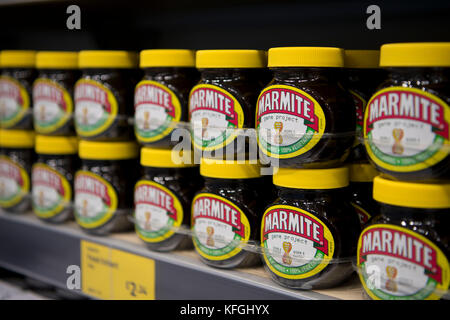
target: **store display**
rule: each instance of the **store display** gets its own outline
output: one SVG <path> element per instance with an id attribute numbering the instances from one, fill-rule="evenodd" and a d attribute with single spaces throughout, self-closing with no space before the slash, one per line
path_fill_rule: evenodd
<path id="1" fill-rule="evenodd" d="M 449 155 L 450 143 L 449 137 L 450 109 L 449 105 L 450 101 L 449 71 L 450 63 L 450 43 L 433 43 L 408 43 L 388 44 L 381 46 L 380 61 L 380 66 L 388 70 L 387 78 L 380 86 L 367 104 L 364 120 L 364 134 L 366 150 L 372 162 L 376 165 L 377 169 L 395 179 L 420 181 L 450 178 L 450 159 Z"/>
<path id="2" fill-rule="evenodd" d="M 193 163 L 192 154 L 172 152 L 172 150 L 141 148 L 141 164 L 143 168 L 143 175 L 134 188 L 134 215 L 136 232 L 151 250 L 164 251 L 187 248 L 192 246 L 192 241 L 187 234 L 183 234 L 178 230 L 183 227 L 187 232 L 191 227 L 190 219 L 191 204 L 196 191 L 202 187 L 202 180 L 199 173 L 199 168 Z"/>
<path id="3" fill-rule="evenodd" d="M 378 203 L 373 198 L 373 179 L 380 174 L 370 163 L 355 163 L 350 165 L 349 164 L 350 180 L 350 186 L 351 204 L 355 209 L 360 220 L 361 226 L 364 226 L 373 215 L 379 211 Z"/>
<path id="4" fill-rule="evenodd" d="M 0 52 L 0 66 L 2 70 L 0 78 L 0 128 L 9 129 L 14 129 L 29 130 L 33 129 L 32 108 L 32 84 L 36 77 L 35 62 L 35 58 L 36 52 L 29 50 L 4 50 Z"/>
<path id="5" fill-rule="evenodd" d="M 75 173 L 74 190 L 74 212 L 76 221 L 83 230 L 93 234 L 103 235 L 113 232 L 128 230 L 133 226 L 130 218 L 133 205 L 133 189 L 137 179 L 137 172 L 139 151 L 136 142 L 105 142 L 79 141 L 79 156 L 82 161 L 81 168 Z"/>
<path id="6" fill-rule="evenodd" d="M 74 88 L 75 110 L 75 127 L 78 136 L 86 140 L 108 141 L 113 140 L 129 140 L 134 137 L 132 128 L 127 119 L 133 116 L 133 94 L 135 85 L 137 61 L 137 56 L 134 52 L 122 51 L 86 50 L 79 52 L 79 67 L 82 71 L 82 76 L 76 83 Z"/>
<path id="7" fill-rule="evenodd" d="M 283 286 L 298 289 L 315 289 L 328 288 L 338 285 L 348 278 L 353 273 L 352 260 L 355 255 L 357 239 L 361 229 L 357 215 L 350 205 L 348 196 L 349 174 L 348 167 L 325 169 L 295 169 L 281 168 L 273 175 L 273 183 L 277 186 L 279 197 L 276 201 L 267 207 L 262 218 L 261 227 L 261 243 L 265 265 L 273 280 Z"/>
<path id="8" fill-rule="evenodd" d="M 30 181 L 31 167 L 34 161 L 34 147 L 35 139 L 33 131 L 11 130 L 0 130 L 0 207 L 8 212 L 23 213 L 30 209 L 30 199 L 28 194 L 30 190 Z"/>
<path id="9" fill-rule="evenodd" d="M 375 92 L 377 87 L 382 83 L 386 75 L 386 71 L 379 68 L 379 62 L 380 50 L 344 50 L 344 75 L 343 82 L 345 87 L 352 96 L 356 109 L 356 119 L 357 119 L 355 144 L 347 161 L 352 162 L 366 160 L 367 158 L 363 141 L 363 133 L 364 112 L 368 101 Z"/>
<path id="10" fill-rule="evenodd" d="M 35 151 L 37 155 L 37 159 L 32 168 L 32 207 L 33 211 L 38 217 L 47 222 L 58 223 L 73 219 L 72 200 L 73 202 L 73 183 L 75 172 L 79 168 L 78 149 L 78 139 L 75 137 L 36 135 Z"/>
<path id="11" fill-rule="evenodd" d="M 171 141 L 171 133 L 180 125 L 180 121 L 188 122 L 188 101 L 189 93 L 192 88 L 199 80 L 199 76 L 198 72 L 195 68 L 195 51 L 191 50 L 171 49 L 169 50 L 159 49 L 141 51 L 140 58 L 140 67 L 145 70 L 145 74 L 143 78 L 136 86 L 134 98 L 135 116 L 134 114 L 135 132 L 136 138 L 142 145 L 159 148 L 169 148 L 179 142 L 177 141 Z"/>
<path id="12" fill-rule="evenodd" d="M 192 202 L 192 238 L 196 250 L 202 261 L 213 267 L 226 268 L 245 267 L 257 264 L 260 260 L 259 254 L 247 250 L 243 250 L 243 246 L 258 240 L 260 227 L 261 215 L 264 204 L 260 197 L 261 190 L 265 187 L 261 182 L 260 166 L 255 161 L 223 160 L 202 158 L 200 166 L 200 172 L 205 181 L 204 188 L 197 193 Z"/>
<path id="13" fill-rule="evenodd" d="M 257 97 L 262 87 L 261 69 L 266 68 L 266 55 L 264 51 L 258 50 L 198 50 L 196 56 L 196 67 L 201 71 L 201 80 L 191 91 L 189 98 L 189 116 L 191 125 L 193 146 L 207 156 L 220 158 L 228 152 L 228 154 L 242 154 L 246 152 L 245 145 L 239 146 L 235 143 L 240 128 L 252 128 L 254 123 L 254 113 Z"/>
<path id="14" fill-rule="evenodd" d="M 73 88 L 80 75 L 78 69 L 78 52 L 45 51 L 37 52 L 36 59 L 36 64 L 39 74 L 33 85 L 33 107 L 34 129 L 38 134 L 55 135 L 75 135 L 73 120 L 73 112 L 74 108 L 73 97 Z"/>
<path id="15" fill-rule="evenodd" d="M 450 245 L 448 235 L 448 227 L 450 223 L 450 183 L 436 183 L 432 184 L 395 181 L 380 177 L 375 177 L 373 198 L 380 203 L 380 210 L 364 229 L 359 238 L 357 253 L 357 263 L 359 270 L 360 279 L 366 292 L 370 298 L 378 300 L 413 300 L 438 299 L 448 292 L 450 280 Z"/>

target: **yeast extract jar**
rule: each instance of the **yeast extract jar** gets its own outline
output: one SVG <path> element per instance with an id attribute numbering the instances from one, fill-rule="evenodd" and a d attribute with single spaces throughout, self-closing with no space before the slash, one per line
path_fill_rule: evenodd
<path id="1" fill-rule="evenodd" d="M 450 43 L 400 43 L 382 45 L 380 55 L 380 67 L 385 68 L 388 72 L 387 78 L 379 87 L 367 104 L 364 121 L 364 130 L 365 146 L 370 159 L 379 170 L 389 177 L 401 180 L 430 181 L 450 178 L 450 159 L 449 155 L 450 145 L 449 135 L 450 111 L 449 105 L 450 101 Z"/>
<path id="2" fill-rule="evenodd" d="M 261 92 L 258 99 L 256 111 L 256 128 L 258 136 L 258 145 L 264 158 L 268 158 L 272 163 L 279 162 L 276 166 L 294 168 L 320 168 L 337 166 L 345 161 L 353 144 L 356 124 L 355 107 L 348 92 L 340 85 L 342 70 L 344 65 L 343 50 L 339 48 L 323 47 L 282 47 L 270 49 L 268 55 L 268 66 L 273 72 L 273 79 Z"/>
<path id="3" fill-rule="evenodd" d="M 38 76 L 33 85 L 33 111 L 34 129 L 38 134 L 49 135 L 59 135 L 74 136 L 75 132 L 73 122 L 73 112 L 74 108 L 73 97 L 73 88 L 80 75 L 78 68 L 78 52 L 45 51 L 37 52 L 36 59 L 36 67 L 38 70 Z"/>
<path id="4" fill-rule="evenodd" d="M 74 136 L 52 136 L 36 135 L 35 149 L 37 156 L 37 161 L 33 164 L 32 171 L 32 208 L 35 215 L 44 221 L 55 223 L 61 223 L 73 219 L 72 200 L 73 202 L 73 183 L 75 173 L 79 166 L 78 149 L 78 139 Z"/>
<path id="5" fill-rule="evenodd" d="M 0 52 L 0 66 L 2 70 L 0 78 L 0 128 L 6 129 L 33 130 L 32 103 L 32 86 L 37 74 L 35 68 L 35 60 L 36 52 L 29 50 L 5 50 Z"/>
<path id="6" fill-rule="evenodd" d="M 187 248 L 192 246 L 192 242 L 186 231 L 190 230 L 190 223 L 191 217 L 190 213 L 192 200 L 195 194 L 202 186 L 202 180 L 200 176 L 198 165 L 194 164 L 192 154 L 187 154 L 165 149 L 141 148 L 141 165 L 143 169 L 143 175 L 136 184 L 134 190 L 134 206 L 135 228 L 137 234 L 151 250 L 164 251 Z M 184 227 L 184 234 L 179 230 Z"/>
<path id="7" fill-rule="evenodd" d="M 191 126 L 193 147 L 201 152 L 206 156 L 219 158 L 225 154 L 242 154 L 246 152 L 246 143 L 240 143 L 240 138 L 236 144 L 238 134 L 242 134 L 243 142 L 253 138 L 248 132 L 246 137 L 238 129 L 253 127 L 255 108 L 257 97 L 262 87 L 261 70 L 266 67 L 266 56 L 265 51 L 255 50 L 199 50 L 196 54 L 196 66 L 201 73 L 200 82 L 191 90 L 189 98 L 189 117 Z"/>
<path id="8" fill-rule="evenodd" d="M 333 287 L 346 280 L 353 272 L 352 262 L 356 253 L 356 245 L 360 229 L 358 217 L 349 202 L 348 190 L 349 180 L 349 172 L 347 167 L 326 169 L 297 169 L 281 168 L 273 175 L 273 182 L 278 190 L 278 199 L 265 209 L 261 224 L 261 243 L 264 261 L 267 270 L 275 282 L 283 286 L 296 289 L 317 289 Z"/>
<path id="9" fill-rule="evenodd" d="M 386 77 L 386 71 L 379 68 L 379 64 L 380 50 L 344 50 L 344 61 L 343 84 L 345 88 L 351 95 L 356 108 L 356 137 L 354 145 L 347 162 L 357 162 L 367 160 L 363 139 L 363 133 L 364 112 L 368 101 L 375 92 L 378 87 Z"/>
<path id="10" fill-rule="evenodd" d="M 128 119 L 133 117 L 133 94 L 135 85 L 137 61 L 137 56 L 134 52 L 122 51 L 95 51 L 88 50 L 79 52 L 79 67 L 82 71 L 81 78 L 76 82 L 74 91 L 75 107 L 75 128 L 78 136 L 85 140 L 106 141 L 121 140 L 126 141 L 134 138 L 132 126 Z"/>
<path id="11" fill-rule="evenodd" d="M 205 181 L 204 188 L 197 193 L 192 202 L 192 226 L 194 246 L 202 261 L 211 266 L 221 268 L 245 267 L 257 264 L 261 260 L 257 253 L 244 249 L 243 247 L 257 240 L 259 236 L 262 206 L 260 197 L 262 185 L 260 166 L 254 161 L 223 160 L 202 158 L 200 166 L 200 172 Z"/>
<path id="12" fill-rule="evenodd" d="M 349 165 L 350 179 L 350 184 L 351 204 L 357 212 L 362 228 L 369 220 L 369 219 L 379 212 L 379 207 L 378 202 L 373 199 L 373 179 L 380 174 L 374 167 L 372 164 L 364 162 L 365 163 L 354 163 Z"/>
<path id="13" fill-rule="evenodd" d="M 195 67 L 195 51 L 179 49 L 154 49 L 141 51 L 140 56 L 140 66 L 145 72 L 143 79 L 137 84 L 134 96 L 134 128 L 136 137 L 140 144 L 155 148 L 169 148 L 179 143 L 178 139 L 171 140 L 171 133 L 178 128 L 185 130 L 190 129 L 183 122 L 188 122 L 188 102 L 189 92 L 199 79 L 199 74 Z"/>
<path id="14" fill-rule="evenodd" d="M 380 300 L 409 300 L 440 299 L 444 294 L 448 294 L 450 279 L 450 269 L 449 265 L 450 249 L 448 226 L 450 225 L 450 183 L 429 183 L 393 181 L 382 177 L 375 177 L 373 198 L 380 203 L 380 211 L 368 224 L 359 237 L 357 253 L 357 262 L 360 279 L 367 294 L 371 299 Z"/>
<path id="15" fill-rule="evenodd" d="M 29 194 L 31 187 L 30 178 L 32 165 L 35 157 L 34 150 L 35 138 L 34 131 L 16 130 L 0 130 L 0 208 L 8 212 L 21 213 L 28 211 L 31 207 L 31 203 Z"/>
<path id="16" fill-rule="evenodd" d="M 77 222 L 83 230 L 89 233 L 100 235 L 132 229 L 131 217 L 133 204 L 133 189 L 137 179 L 137 173 L 139 149 L 135 142 L 107 142 L 79 141 L 79 156 L 82 161 L 81 168 L 75 173 L 74 190 L 74 214 Z"/>

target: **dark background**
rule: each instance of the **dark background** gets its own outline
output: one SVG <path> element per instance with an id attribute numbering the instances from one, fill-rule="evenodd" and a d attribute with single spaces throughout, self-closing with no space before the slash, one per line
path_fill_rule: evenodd
<path id="1" fill-rule="evenodd" d="M 276 46 L 312 45 L 335 46 L 351 49 L 376 49 L 383 43 L 413 41 L 450 41 L 450 0 L 334 1 L 330 0 L 318 1 L 309 0 L 289 1 L 234 0 L 222 1 L 182 1 L 178 0 L 148 1 L 129 0 L 125 1 L 26 1 L 0 0 L 0 49 L 74 50 L 89 49 L 128 49 L 139 50 L 149 48 L 188 48 L 192 49 L 223 48 L 252 48 L 265 49 Z M 381 7 L 381 30 L 367 30 L 366 25 L 366 7 L 375 3 Z M 67 14 L 66 9 L 72 3 L 81 7 L 81 30 L 68 30 L 66 26 Z"/>

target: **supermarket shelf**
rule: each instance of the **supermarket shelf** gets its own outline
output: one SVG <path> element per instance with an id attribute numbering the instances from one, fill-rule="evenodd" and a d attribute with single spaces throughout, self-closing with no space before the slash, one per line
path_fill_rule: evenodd
<path id="1" fill-rule="evenodd" d="M 205 265 L 199 260 L 194 251 L 181 251 L 173 253 L 160 253 L 148 251 L 133 232 L 119 234 L 108 237 L 98 237 L 86 235 L 73 223 L 57 226 L 47 224 L 41 221 L 31 214 L 19 215 L 8 214 L 0 211 L 0 266 L 25 275 L 48 283 L 60 288 L 66 288 L 66 270 L 68 265 L 80 265 L 80 241 L 85 240 L 155 260 L 155 299 L 296 299 L 308 300 L 331 299 L 362 299 L 362 290 L 358 280 L 354 277 L 344 285 L 334 289 L 315 291 L 297 291 L 284 288 L 272 282 L 262 267 L 231 270 L 222 270 L 209 267 Z"/>

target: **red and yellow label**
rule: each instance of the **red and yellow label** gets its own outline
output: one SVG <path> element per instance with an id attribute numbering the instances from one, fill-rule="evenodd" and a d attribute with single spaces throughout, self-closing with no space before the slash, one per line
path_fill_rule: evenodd
<path id="1" fill-rule="evenodd" d="M 351 205 L 354 207 L 359 219 L 360 223 L 362 226 L 366 224 L 367 222 L 371 217 L 371 216 L 367 211 L 357 204 L 352 202 L 351 201 Z"/>
<path id="2" fill-rule="evenodd" d="M 70 94 L 66 89 L 56 82 L 48 79 L 40 78 L 33 83 L 33 101 L 34 123 L 34 127 L 37 132 L 43 134 L 52 133 L 67 123 L 72 116 L 73 110 L 73 102 Z"/>
<path id="3" fill-rule="evenodd" d="M 313 148 L 320 140 L 325 130 L 326 122 L 324 111 L 318 102 L 309 94 L 297 88 L 284 85 L 273 85 L 264 89 L 261 93 L 258 99 L 256 109 L 256 124 L 258 144 L 263 153 L 271 157 L 283 159 L 292 158 L 305 153 Z"/>
<path id="4" fill-rule="evenodd" d="M 0 206 L 4 208 L 8 208 L 13 206 L 17 204 L 25 198 L 28 194 L 30 190 L 30 183 L 29 176 L 25 169 L 21 165 L 14 161 L 10 158 L 6 156 L 0 156 Z"/>
<path id="5" fill-rule="evenodd" d="M 136 231 L 139 237 L 144 241 L 154 243 L 163 241 L 171 237 L 182 223 L 184 216 L 183 208 L 180 201 L 173 192 L 164 186 L 153 181 L 145 180 L 141 180 L 136 184 L 134 192 L 134 203 L 135 209 L 134 213 L 136 222 Z"/>
<path id="6" fill-rule="evenodd" d="M 448 290 L 450 281 L 450 268 L 448 259 L 442 251 L 430 240 L 417 233 L 402 227 L 386 224 L 375 224 L 364 229 L 359 238 L 357 252 L 357 262 L 360 279 L 366 292 L 372 299 L 381 300 L 423 300 L 438 299 Z"/>
<path id="7" fill-rule="evenodd" d="M 101 226 L 108 222 L 112 218 L 116 211 L 118 204 L 118 198 L 115 190 L 110 183 L 98 175 L 87 171 L 78 171 L 75 176 L 74 185 L 74 190 L 75 200 L 74 198 L 75 208 L 74 213 L 78 224 L 85 228 L 96 228 Z"/>
<path id="8" fill-rule="evenodd" d="M 201 84 L 194 87 L 191 91 L 189 99 L 189 119 L 192 126 L 192 133 L 193 145 L 197 148 L 205 151 L 209 151 L 224 148 L 236 138 L 238 134 L 236 129 L 243 128 L 244 120 L 244 113 L 242 107 L 236 98 L 227 91 L 218 86 L 206 84 Z"/>
<path id="9" fill-rule="evenodd" d="M 74 91 L 75 109 L 75 125 L 77 134 L 83 137 L 91 137 L 105 132 L 112 124 L 116 120 L 118 112 L 118 103 L 113 93 L 105 86 L 97 81 L 82 79 L 77 81 Z"/>
<path id="10" fill-rule="evenodd" d="M 265 212 L 263 216 L 261 228 L 261 245 L 263 248 L 263 256 L 266 264 L 272 272 L 281 277 L 289 279 L 303 279 L 311 277 L 317 274 L 327 267 L 333 257 L 335 248 L 334 238 L 328 227 L 318 218 L 312 214 L 302 209 L 291 206 L 283 205 L 275 205 L 268 208 Z"/>
<path id="11" fill-rule="evenodd" d="M 55 216 L 61 212 L 61 211 L 70 206 L 70 202 L 72 197 L 72 189 L 67 179 L 57 171 L 48 165 L 41 163 L 36 163 L 32 169 L 32 203 L 33 211 L 39 218 L 50 218 Z"/>
<path id="12" fill-rule="evenodd" d="M 192 204 L 192 228 L 194 233 L 193 240 L 196 249 L 199 254 L 205 258 L 211 260 L 225 260 L 231 258 L 243 250 L 241 245 L 247 243 L 250 237 L 251 230 L 249 221 L 243 211 L 232 202 L 225 198 L 209 193 L 200 193 L 194 197 Z"/>
<path id="13" fill-rule="evenodd" d="M 448 156 L 450 145 L 449 135 L 450 109 L 443 99 L 419 89 L 402 87 L 390 87 L 379 91 L 369 100 L 365 113 L 364 122 L 364 135 L 367 153 L 378 166 L 391 171 L 400 172 L 412 172 L 426 169 L 435 165 Z"/>
<path id="14" fill-rule="evenodd" d="M 26 88 L 15 79 L 7 76 L 0 76 L 0 128 L 11 128 L 24 118 L 30 108 L 30 98 Z"/>

